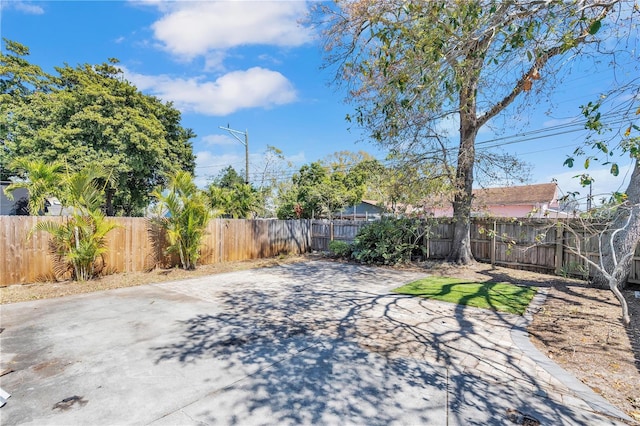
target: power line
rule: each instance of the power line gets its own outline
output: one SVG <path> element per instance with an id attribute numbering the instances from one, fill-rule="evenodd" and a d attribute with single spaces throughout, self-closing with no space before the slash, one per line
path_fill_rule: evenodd
<path id="1" fill-rule="evenodd" d="M 586 131 L 585 127 L 586 121 L 577 117 L 570 122 L 533 130 L 512 135 L 503 136 L 481 141 L 476 143 L 476 147 L 483 151 L 510 145 L 562 135 Z M 614 125 L 621 124 L 627 121 L 625 112 L 615 112 L 604 114 L 600 119 L 608 121 L 608 125 Z M 278 182 L 282 182 L 291 179 L 299 170 L 299 168 L 289 168 L 270 178 Z M 573 144 L 554 147 L 547 149 L 518 154 L 519 156 L 528 155 L 563 148 L 574 146 Z M 375 158 L 381 163 L 386 166 L 397 164 L 402 161 L 398 159 L 383 159 Z M 238 163 L 198 166 L 199 169 L 206 168 L 221 167 L 240 164 Z M 445 150 L 450 152 L 453 156 L 460 147 L 456 146 L 445 147 Z M 249 175 L 254 177 L 250 181 L 255 182 L 257 177 L 261 177 L 263 172 L 254 172 Z M 438 149 L 421 153 L 424 155 L 439 154 L 442 150 Z"/>

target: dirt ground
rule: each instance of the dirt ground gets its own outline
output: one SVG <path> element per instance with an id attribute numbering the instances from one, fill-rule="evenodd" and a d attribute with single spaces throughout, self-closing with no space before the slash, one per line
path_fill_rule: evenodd
<path id="1" fill-rule="evenodd" d="M 599 394 L 633 418 L 640 422 L 640 324 L 640 299 L 635 298 L 635 291 L 640 291 L 638 287 L 625 289 L 624 294 L 630 308 L 631 324 L 625 328 L 621 322 L 621 310 L 618 302 L 610 291 L 588 287 L 584 282 L 531 272 L 508 269 L 482 264 L 464 267 L 434 262 L 429 262 L 411 267 L 422 269 L 429 273 L 481 280 L 495 280 L 546 288 L 548 295 L 544 304 L 537 313 L 529 329 L 532 341 L 536 347 Z M 178 269 L 158 270 L 147 272 L 114 274 L 83 283 L 73 282 L 38 283 L 0 287 L 0 300 L 2 304 L 56 297 L 159 282 L 192 278 L 207 275 L 309 260 L 310 256 L 283 256 L 276 258 L 198 266 L 196 271 L 186 271 Z"/>
<path id="2" fill-rule="evenodd" d="M 637 286 L 623 290 L 631 315 L 631 324 L 625 328 L 621 321 L 620 305 L 613 293 L 607 290 L 590 288 L 582 283 L 555 282 L 551 287 L 545 304 L 538 313 L 529 329 L 532 341 L 536 347 L 595 391 L 640 423 L 640 299 L 635 297 L 635 292 L 640 290 Z"/>

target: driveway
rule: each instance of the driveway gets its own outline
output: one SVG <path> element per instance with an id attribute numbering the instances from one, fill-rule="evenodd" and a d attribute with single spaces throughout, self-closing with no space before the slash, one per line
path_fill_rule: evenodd
<path id="1" fill-rule="evenodd" d="M 614 418 L 625 416 L 536 351 L 527 340 L 523 317 L 391 294 L 390 290 L 426 274 L 417 272 L 316 261 L 69 297 L 1 306 L 1 368 L 15 371 L 0 377 L 0 388 L 12 394 L 0 412 L 2 425 L 31 424 L 151 424 L 155 425 L 342 424 L 399 424 L 452 425 L 522 424 L 527 418 L 546 424 L 621 424 Z"/>

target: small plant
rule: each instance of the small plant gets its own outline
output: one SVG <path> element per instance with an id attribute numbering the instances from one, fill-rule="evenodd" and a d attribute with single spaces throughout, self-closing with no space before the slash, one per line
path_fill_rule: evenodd
<path id="1" fill-rule="evenodd" d="M 581 262 L 571 262 L 567 265 L 563 265 L 560 269 L 558 274 L 565 278 L 569 278 L 578 276 L 587 281 L 589 275 L 589 271 L 587 267 Z"/>
<path id="2" fill-rule="evenodd" d="M 352 245 L 344 241 L 335 240 L 330 242 L 328 247 L 331 254 L 336 257 L 341 258 L 349 258 L 352 253 Z"/>

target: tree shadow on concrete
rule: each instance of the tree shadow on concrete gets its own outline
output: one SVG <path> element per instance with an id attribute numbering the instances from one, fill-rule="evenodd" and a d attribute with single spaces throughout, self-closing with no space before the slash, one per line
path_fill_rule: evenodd
<path id="1" fill-rule="evenodd" d="M 264 272 L 270 278 L 220 292 L 222 311 L 211 315 L 198 315 L 181 323 L 184 330 L 179 341 L 154 349 L 158 362 L 177 361 L 184 364 L 211 361 L 222 362 L 229 371 L 247 372 L 236 379 L 214 385 L 209 394 L 230 413 L 233 424 L 250 422 L 288 424 L 345 423 L 368 424 L 506 424 L 510 409 L 537 419 L 541 424 L 590 423 L 582 409 L 549 397 L 557 391 L 550 382 L 540 378 L 535 367 L 522 361 L 520 351 L 513 351 L 509 333 L 518 320 L 518 316 L 392 294 L 388 291 L 425 274 L 416 272 L 399 272 L 388 269 L 326 262 L 282 265 Z M 218 422 L 217 411 L 210 407 L 198 407 L 190 414 L 198 420 L 211 424 Z"/>

